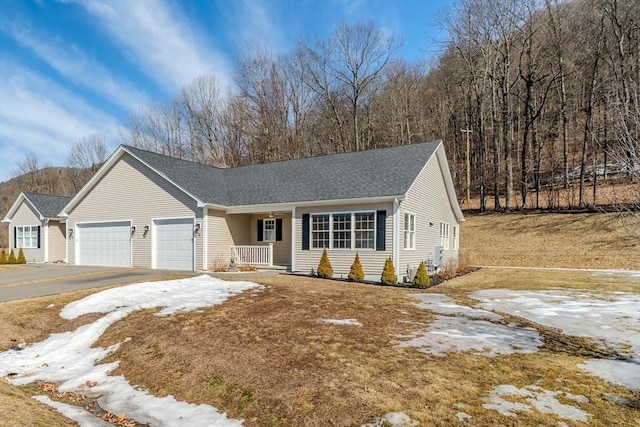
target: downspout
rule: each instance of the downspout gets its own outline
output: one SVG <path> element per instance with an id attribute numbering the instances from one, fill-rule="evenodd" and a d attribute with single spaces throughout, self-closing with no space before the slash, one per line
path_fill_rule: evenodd
<path id="1" fill-rule="evenodd" d="M 295 265 L 296 251 L 296 207 L 294 206 L 291 211 L 291 273 L 296 271 Z"/>
<path id="2" fill-rule="evenodd" d="M 44 263 L 48 263 L 49 261 L 49 247 L 48 243 L 49 237 L 49 219 L 44 219 L 42 222 L 44 230 L 43 240 L 42 244 L 44 244 Z"/>
<path id="3" fill-rule="evenodd" d="M 203 258 L 202 263 L 202 269 L 206 271 L 208 268 L 208 209 L 205 205 L 203 208 L 202 231 L 202 254 Z"/>
<path id="4" fill-rule="evenodd" d="M 392 212 L 393 220 L 392 247 L 392 259 L 395 270 L 396 276 L 400 278 L 399 259 L 399 202 L 397 198 L 393 200 L 393 214 Z"/>

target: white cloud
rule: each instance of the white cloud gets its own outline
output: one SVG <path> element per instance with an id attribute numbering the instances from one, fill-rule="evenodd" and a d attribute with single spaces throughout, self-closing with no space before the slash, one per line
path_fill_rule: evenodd
<path id="1" fill-rule="evenodd" d="M 136 89 L 131 83 L 119 80 L 108 70 L 98 62 L 88 57 L 85 52 L 76 45 L 64 44 L 60 41 L 44 35 L 35 33 L 22 23 L 19 25 L 15 24 L 3 27 L 3 30 L 23 46 L 30 48 L 37 56 L 59 72 L 65 79 L 79 84 L 97 93 L 101 96 L 131 112 L 137 111 L 143 106 L 149 104 L 149 99 L 144 93 Z"/>
<path id="2" fill-rule="evenodd" d="M 62 165 L 66 162 L 69 148 L 76 141 L 82 137 L 101 132 L 109 141 L 117 138 L 119 126 L 116 119 L 90 106 L 80 98 L 49 79 L 11 62 L 5 61 L 0 71 L 0 139 L 0 150 L 3 166 L 0 170 L 0 182 L 10 178 L 13 170 L 12 166 L 26 155 L 35 154 L 43 164 Z"/>
<path id="3" fill-rule="evenodd" d="M 181 11 L 164 2 L 114 2 L 106 5 L 96 0 L 77 0 L 87 12 L 93 15 L 129 58 L 168 93 L 173 93 L 188 84 L 197 76 L 207 73 L 215 74 L 222 85 L 227 86 L 232 82 L 227 59 L 216 51 L 210 40 L 196 30 Z"/>

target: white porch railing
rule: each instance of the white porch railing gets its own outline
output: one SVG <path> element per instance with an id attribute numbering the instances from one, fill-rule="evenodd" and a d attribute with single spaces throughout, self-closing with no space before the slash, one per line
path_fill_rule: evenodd
<path id="1" fill-rule="evenodd" d="M 273 243 L 269 243 L 268 245 L 256 246 L 245 245 L 241 246 L 231 246 L 231 254 L 236 263 L 240 265 L 256 265 L 273 266 Z"/>

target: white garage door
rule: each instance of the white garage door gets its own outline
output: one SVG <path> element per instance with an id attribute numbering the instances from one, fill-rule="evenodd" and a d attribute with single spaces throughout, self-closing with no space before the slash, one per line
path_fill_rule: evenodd
<path id="1" fill-rule="evenodd" d="M 82 265 L 131 267 L 131 223 L 127 221 L 125 222 L 114 222 L 102 223 L 80 224 L 76 224 L 77 242 L 77 264 Z"/>
<path id="2" fill-rule="evenodd" d="M 193 261 L 194 251 L 193 243 L 194 233 L 194 222 L 192 218 L 186 218 L 182 219 L 176 219 L 154 220 L 154 228 L 153 233 L 154 239 L 154 268 L 163 269 L 190 270 L 194 269 Z"/>

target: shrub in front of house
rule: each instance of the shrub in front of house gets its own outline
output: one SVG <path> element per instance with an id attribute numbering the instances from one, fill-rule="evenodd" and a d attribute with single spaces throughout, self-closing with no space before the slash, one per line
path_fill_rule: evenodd
<path id="1" fill-rule="evenodd" d="M 19 264 L 26 264 L 26 259 L 22 248 L 20 248 L 19 251 L 16 263 Z"/>
<path id="2" fill-rule="evenodd" d="M 325 278 L 331 278 L 333 275 L 333 270 L 331 264 L 329 260 L 328 255 L 326 248 L 323 251 L 319 264 L 317 268 L 317 272 L 318 277 Z"/>
<path id="3" fill-rule="evenodd" d="M 8 261 L 6 252 L 3 248 L 2 251 L 0 253 L 0 264 L 6 264 Z"/>
<path id="4" fill-rule="evenodd" d="M 413 277 L 412 284 L 416 287 L 421 288 L 425 288 L 429 287 L 430 283 L 430 279 L 424 264 L 424 262 L 421 262 L 417 271 L 414 278 Z"/>
<path id="5" fill-rule="evenodd" d="M 16 264 L 17 262 L 17 260 L 13 248 L 10 252 L 7 262 L 9 264 Z"/>
<path id="6" fill-rule="evenodd" d="M 356 252 L 355 258 L 350 270 L 348 277 L 349 281 L 358 282 L 363 283 L 365 277 L 362 265 L 360 261 L 358 252 Z"/>
<path id="7" fill-rule="evenodd" d="M 395 269 L 391 257 L 386 259 L 380 281 L 386 285 L 393 285 L 397 284 L 397 276 L 395 273 Z"/>

